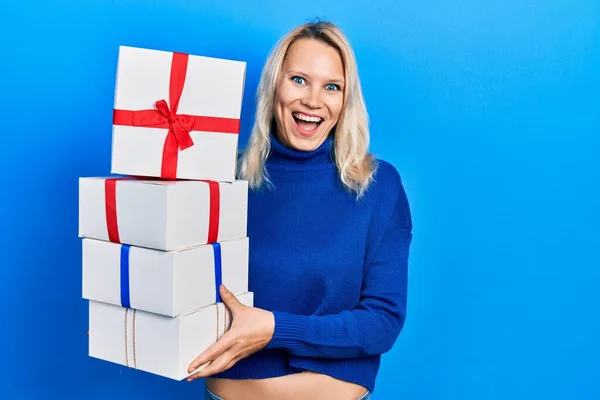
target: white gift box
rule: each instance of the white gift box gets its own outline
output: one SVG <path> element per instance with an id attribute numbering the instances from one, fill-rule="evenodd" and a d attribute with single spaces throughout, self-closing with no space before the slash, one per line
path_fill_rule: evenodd
<path id="1" fill-rule="evenodd" d="M 223 303 L 216 303 L 175 318 L 160 315 L 89 300 L 89 356 L 180 381 L 205 367 L 201 366 L 191 374 L 187 372 L 190 363 L 219 339 L 231 327 L 231 313 Z M 253 292 L 249 292 L 236 296 L 242 304 L 253 306 Z"/>
<path id="2" fill-rule="evenodd" d="M 115 174 L 184 179 L 205 179 L 219 181 L 233 181 L 235 174 L 239 129 L 246 69 L 246 62 L 157 50 L 123 46 L 119 47 L 114 103 L 111 172 Z M 163 166 L 163 152 L 171 125 L 193 130 L 180 133 L 192 139 L 193 146 L 185 148 L 185 142 L 178 136 L 179 150 L 175 152 L 176 159 L 171 170 L 173 175 L 168 177 L 161 170 Z M 163 109 L 157 104 L 164 99 Z"/>
<path id="3" fill-rule="evenodd" d="M 118 180 L 100 177 L 84 177 L 79 179 L 79 236 L 121 243 L 167 251 L 186 248 L 210 243 L 242 238 L 247 236 L 247 216 L 248 182 L 239 180 L 233 182 L 171 181 L 128 179 Z M 107 206 L 114 201 L 114 207 Z"/>
<path id="4" fill-rule="evenodd" d="M 107 303 L 173 317 L 181 315 L 218 301 L 218 287 L 222 282 L 229 291 L 237 295 L 248 291 L 248 272 L 249 238 L 244 238 L 176 251 L 168 252 L 90 239 L 82 239 L 82 298 Z"/>

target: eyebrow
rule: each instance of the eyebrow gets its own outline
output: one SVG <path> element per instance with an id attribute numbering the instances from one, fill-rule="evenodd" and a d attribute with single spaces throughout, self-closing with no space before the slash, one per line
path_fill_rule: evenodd
<path id="1" fill-rule="evenodd" d="M 301 75 L 310 77 L 310 75 L 300 71 L 294 70 L 289 70 L 285 72 L 288 74 L 292 73 L 293 74 Z M 345 82 L 343 78 L 334 78 L 332 79 L 327 79 L 327 81 L 333 83 L 344 84 Z"/>

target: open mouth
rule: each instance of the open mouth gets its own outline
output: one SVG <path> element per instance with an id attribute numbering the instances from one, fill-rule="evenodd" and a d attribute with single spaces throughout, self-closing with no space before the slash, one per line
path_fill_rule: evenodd
<path id="1" fill-rule="evenodd" d="M 310 133 L 316 130 L 323 121 L 323 119 L 319 117 L 315 116 L 309 116 L 302 113 L 294 112 L 292 115 L 297 126 L 303 131 L 307 133 Z"/>

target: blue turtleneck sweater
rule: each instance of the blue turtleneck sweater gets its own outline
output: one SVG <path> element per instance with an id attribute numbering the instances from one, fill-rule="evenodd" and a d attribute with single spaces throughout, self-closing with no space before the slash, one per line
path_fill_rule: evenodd
<path id="1" fill-rule="evenodd" d="M 317 150 L 306 152 L 285 147 L 272 135 L 272 149 L 265 166 L 273 186 L 250 191 L 248 207 L 248 234 L 250 242 L 249 289 L 254 292 L 255 307 L 273 311 L 275 318 L 274 336 L 266 348 L 241 360 L 232 368 L 214 377 L 245 379 L 260 379 L 310 370 L 362 385 L 373 392 L 382 353 L 390 350 L 403 327 L 406 313 L 407 265 L 412 227 L 408 202 L 397 170 L 387 162 L 379 160 L 375 180 L 361 199 L 343 187 L 333 157 L 333 142 L 330 136 Z"/>

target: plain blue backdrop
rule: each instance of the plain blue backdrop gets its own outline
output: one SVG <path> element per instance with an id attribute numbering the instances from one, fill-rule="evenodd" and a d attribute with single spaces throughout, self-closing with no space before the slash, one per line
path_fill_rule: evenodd
<path id="1" fill-rule="evenodd" d="M 77 235 L 78 177 L 108 174 L 110 166 L 111 124 L 117 50 L 121 44 L 244 60 L 248 62 L 241 142 L 246 143 L 253 115 L 256 86 L 267 53 L 279 37 L 294 26 L 317 17 L 333 20 L 347 33 L 355 49 L 371 119 L 373 152 L 394 164 L 402 174 L 412 206 L 415 230 L 410 266 L 408 321 L 392 352 L 384 355 L 374 399 L 600 399 L 600 231 L 600 3 L 596 0 L 492 0 L 350 1 L 189 1 L 177 0 L 69 1 L 24 0 L 4 4 L 0 17 L 1 144 L 2 212 L 0 281 L 1 327 L 0 398 L 49 398 L 124 399 L 201 398 L 203 383 L 175 382 L 87 357 L 87 303 L 81 299 L 81 245 Z"/>

